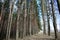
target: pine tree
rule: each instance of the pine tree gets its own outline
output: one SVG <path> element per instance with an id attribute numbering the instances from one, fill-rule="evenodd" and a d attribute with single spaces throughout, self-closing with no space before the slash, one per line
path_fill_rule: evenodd
<path id="1" fill-rule="evenodd" d="M 10 11 L 9 15 L 8 24 L 7 29 L 6 40 L 10 40 L 10 36 L 11 28 L 12 21 L 13 13 L 13 8 L 14 2 L 13 2 L 10 0 Z"/>
<path id="2" fill-rule="evenodd" d="M 42 28 L 44 29 L 43 33 L 46 34 L 46 31 L 45 20 L 44 16 L 45 12 L 45 8 L 44 10 L 45 6 L 44 8 L 45 1 L 43 0 L 41 0 L 41 2 L 42 12 L 43 24 L 44 27 Z"/>
<path id="3" fill-rule="evenodd" d="M 55 34 L 55 38 L 57 38 L 57 31 L 58 33 L 57 29 L 56 18 L 54 11 L 54 7 L 53 4 L 54 4 L 53 0 L 51 0 L 52 9 L 53 21 L 54 30 Z"/>
<path id="4" fill-rule="evenodd" d="M 46 7 L 47 19 L 48 30 L 48 34 L 50 37 L 50 13 L 51 15 L 50 11 L 50 7 L 49 0 L 44 1 L 46 2 L 45 6 L 46 4 Z M 48 5 L 48 6 L 47 7 L 47 5 Z M 48 11 L 49 11 L 49 12 L 48 13 Z"/>

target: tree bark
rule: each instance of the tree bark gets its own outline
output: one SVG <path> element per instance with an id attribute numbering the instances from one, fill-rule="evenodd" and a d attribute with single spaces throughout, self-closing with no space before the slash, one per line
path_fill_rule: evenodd
<path id="1" fill-rule="evenodd" d="M 46 30 L 45 21 L 44 15 L 45 11 L 44 10 L 44 0 L 41 0 L 42 12 L 43 24 L 44 27 L 42 28 L 44 29 L 43 32 L 45 34 L 46 34 Z"/>
<path id="2" fill-rule="evenodd" d="M 7 29 L 6 40 L 10 40 L 10 36 L 11 26 L 12 22 L 13 12 L 13 8 L 14 2 L 13 4 L 11 0 L 10 3 L 10 11 L 9 15 L 8 24 Z"/>
<path id="3" fill-rule="evenodd" d="M 25 0 L 25 8 L 24 19 L 24 30 L 23 37 L 27 36 L 26 35 L 26 24 L 27 20 L 26 22 L 27 12 L 27 7 L 26 3 L 27 5 L 27 0 Z"/>
<path id="4" fill-rule="evenodd" d="M 44 4 L 49 6 L 46 6 L 46 7 L 47 19 L 48 30 L 48 34 L 50 37 L 50 5 L 48 1 L 50 0 L 45 0 L 46 4 Z M 48 13 L 48 11 L 49 11 L 49 12 Z"/>
<path id="5" fill-rule="evenodd" d="M 57 38 L 57 34 L 58 30 L 57 29 L 56 18 L 54 11 L 54 8 L 53 3 L 54 5 L 53 0 L 51 0 L 52 9 L 53 21 L 54 30 L 55 34 L 55 38 Z"/>

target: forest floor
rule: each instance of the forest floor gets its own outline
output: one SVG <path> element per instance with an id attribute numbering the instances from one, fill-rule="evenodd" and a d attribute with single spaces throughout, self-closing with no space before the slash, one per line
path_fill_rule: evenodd
<path id="1" fill-rule="evenodd" d="M 51 33 L 51 36 L 45 35 L 42 33 L 38 34 L 37 34 L 25 37 L 22 39 L 19 38 L 18 40 L 55 40 L 54 35 L 54 33 Z M 58 39 L 56 40 L 60 40 L 60 31 L 58 34 Z M 16 39 L 12 39 L 10 40 L 14 40 Z"/>
<path id="2" fill-rule="evenodd" d="M 52 33 L 51 32 L 51 36 L 46 35 L 48 34 L 45 35 L 43 33 L 37 34 L 27 37 L 26 37 L 22 39 L 19 40 L 55 40 L 55 36 L 54 35 L 56 34 Z M 58 34 L 58 39 L 56 40 L 60 40 L 60 31 Z"/>
<path id="3" fill-rule="evenodd" d="M 57 36 L 58 36 L 57 40 L 60 40 L 60 32 L 58 32 Z M 54 37 L 56 37 L 54 35 L 56 34 L 52 33 L 51 32 L 51 36 Z"/>

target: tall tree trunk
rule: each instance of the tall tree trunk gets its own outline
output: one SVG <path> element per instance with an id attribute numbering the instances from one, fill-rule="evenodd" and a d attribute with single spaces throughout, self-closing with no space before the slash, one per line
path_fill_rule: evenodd
<path id="1" fill-rule="evenodd" d="M 20 20 L 20 16 L 21 10 L 21 3 L 20 5 L 21 1 L 22 0 L 19 0 L 19 3 L 17 13 L 18 13 L 17 16 L 17 22 L 16 33 L 16 40 L 18 40 L 19 36 L 19 27 L 20 23 L 19 25 Z"/>
<path id="2" fill-rule="evenodd" d="M 1 29 L 0 30 L 2 29 L 2 26 L 4 22 L 3 18 L 4 20 L 4 10 L 3 12 L 4 8 L 4 4 L 3 2 L 1 9 L 0 21 L 1 25 L 0 24 Z"/>
<path id="3" fill-rule="evenodd" d="M 45 11 L 44 6 L 44 0 L 41 0 L 42 12 L 43 24 L 44 27 L 42 28 L 44 29 L 43 32 L 45 34 L 46 34 L 46 30 L 45 21 L 44 15 L 45 13 L 44 9 Z"/>
<path id="4" fill-rule="evenodd" d="M 30 19 L 29 24 L 30 22 L 29 28 L 29 32 L 31 37 L 31 26 L 32 28 L 31 21 L 31 16 L 32 12 L 31 8 L 32 10 L 31 5 L 32 7 L 31 0 L 29 4 L 30 6 Z"/>
<path id="5" fill-rule="evenodd" d="M 48 34 L 50 37 L 50 18 L 48 13 L 47 12 L 47 16 L 48 28 Z"/>
<path id="6" fill-rule="evenodd" d="M 18 8 L 17 20 L 17 24 L 16 31 L 16 40 L 18 40 L 19 36 L 19 29 L 18 31 L 19 27 L 19 22 L 20 12 L 19 14 L 20 9 L 19 11 L 20 8 Z"/>
<path id="7" fill-rule="evenodd" d="M 58 5 L 59 12 L 60 12 L 60 0 L 56 0 Z M 59 14 L 60 14 L 60 13 L 59 13 Z"/>
<path id="8" fill-rule="evenodd" d="M 3 34 L 5 33 L 3 33 L 4 31 L 3 27 L 4 29 L 3 25 L 4 26 L 5 19 L 4 15 L 5 15 L 4 11 L 5 11 L 4 7 L 5 1 L 2 5 L 1 3 L 1 10 L 0 21 L 0 32 L 1 34 L 0 35 L 1 39 L 0 40 L 4 39 L 3 38 Z"/>
<path id="9" fill-rule="evenodd" d="M 55 34 L 55 38 L 57 38 L 57 34 L 58 30 L 57 29 L 56 18 L 54 11 L 54 8 L 53 3 L 54 5 L 53 0 L 51 0 L 52 9 L 53 21 L 54 30 Z"/>
<path id="10" fill-rule="evenodd" d="M 6 40 L 10 40 L 10 36 L 11 28 L 12 21 L 13 13 L 13 8 L 14 2 L 13 4 L 11 0 L 10 3 L 10 11 L 9 15 L 8 24 L 7 29 Z"/>
<path id="11" fill-rule="evenodd" d="M 22 31 L 22 39 L 24 36 L 24 12 L 25 14 L 24 10 L 24 8 L 25 10 L 24 5 L 25 7 L 24 2 L 22 6 L 23 6 L 22 12 L 23 14 L 23 20 L 22 24 L 23 22 L 22 27 L 23 25 L 22 29 L 23 33 Z"/>
<path id="12" fill-rule="evenodd" d="M 45 4 L 49 6 L 46 6 L 46 8 L 47 18 L 48 30 L 48 34 L 50 37 L 50 9 L 49 0 L 44 1 L 47 3 Z M 49 12 L 48 13 L 48 11 L 49 11 Z"/>
<path id="13" fill-rule="evenodd" d="M 31 25 L 30 27 L 31 23 L 30 15 L 31 17 L 30 12 L 30 6 L 31 2 L 29 0 L 28 7 L 29 5 L 28 10 L 28 36 L 31 35 L 31 27 L 30 29 Z"/>
<path id="14" fill-rule="evenodd" d="M 23 37 L 27 36 L 26 35 L 26 24 L 27 20 L 26 22 L 27 12 L 27 0 L 25 0 L 25 8 L 24 19 L 24 30 Z"/>
<path id="15" fill-rule="evenodd" d="M 27 25 L 26 23 L 27 27 L 26 30 L 26 34 L 28 37 L 28 33 L 29 29 L 28 31 L 29 21 L 29 13 L 28 9 L 30 8 L 28 8 L 29 2 L 27 5 Z"/>

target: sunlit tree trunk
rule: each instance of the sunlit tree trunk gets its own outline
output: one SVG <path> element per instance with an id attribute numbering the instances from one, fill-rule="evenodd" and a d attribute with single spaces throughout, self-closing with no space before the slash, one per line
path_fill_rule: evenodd
<path id="1" fill-rule="evenodd" d="M 24 10 L 22 10 L 22 16 L 23 14 L 22 19 L 22 39 L 23 37 L 24 29 L 23 31 L 24 27 Z"/>
<path id="2" fill-rule="evenodd" d="M 27 0 L 25 0 L 25 8 L 24 13 L 25 11 L 24 16 L 24 28 L 23 37 L 27 36 L 26 35 L 26 24 L 27 20 L 26 22 L 27 12 L 27 7 L 26 3 L 27 5 Z"/>
<path id="3" fill-rule="evenodd" d="M 19 25 L 20 23 L 19 28 L 20 32 L 19 30 L 20 38 L 24 37 L 23 36 L 23 32 L 22 34 L 23 30 L 23 23 L 24 25 L 23 20 L 24 20 L 23 17 L 23 7 L 21 7 L 25 4 L 22 2 L 20 10 L 20 20 L 18 21 L 20 21 Z"/>
<path id="4" fill-rule="evenodd" d="M 20 39 L 19 38 L 19 26 L 20 28 L 19 24 L 20 26 L 19 22 L 20 24 L 20 20 L 21 8 L 21 0 L 19 0 L 18 3 L 19 4 L 18 7 L 17 14 L 18 12 L 17 17 L 17 22 L 16 33 L 16 40 Z"/>
<path id="5" fill-rule="evenodd" d="M 43 33 L 46 34 L 46 30 L 45 21 L 45 16 L 44 18 L 45 11 L 44 6 L 45 8 L 44 4 L 44 0 L 41 0 L 42 12 L 43 24 L 44 28 L 43 26 Z"/>
<path id="6" fill-rule="evenodd" d="M 31 25 L 32 21 L 31 23 L 32 18 L 31 20 L 32 16 L 31 18 L 32 10 L 31 11 L 32 7 L 32 2 L 31 0 L 29 6 L 30 4 L 30 19 L 29 24 L 30 22 L 29 28 L 29 32 L 31 37 L 31 32 L 32 30 L 31 31 L 32 23 Z"/>
<path id="7" fill-rule="evenodd" d="M 13 9 L 14 1 L 13 4 L 11 0 L 10 3 L 10 11 L 9 15 L 8 24 L 7 29 L 6 40 L 10 40 L 10 36 L 11 28 L 12 21 L 13 13 Z"/>
<path id="8" fill-rule="evenodd" d="M 19 11 L 20 8 L 18 8 L 17 20 L 17 24 L 16 31 L 16 40 L 18 40 L 19 36 L 19 29 L 18 31 L 19 27 L 19 22 L 20 12 L 19 14 L 20 9 Z"/>

